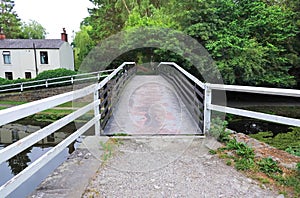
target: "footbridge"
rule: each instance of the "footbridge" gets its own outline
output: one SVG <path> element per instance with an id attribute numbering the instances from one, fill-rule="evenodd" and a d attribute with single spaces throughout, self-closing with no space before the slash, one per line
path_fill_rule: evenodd
<path id="1" fill-rule="evenodd" d="M 300 90 L 268 88 L 212 84 L 202 82 L 174 62 L 162 62 L 156 68 L 156 75 L 136 75 L 136 64 L 132 62 L 126 62 L 111 71 L 109 75 L 99 82 L 83 88 L 74 89 L 74 91 L 17 106 L 0 111 L 0 125 L 4 125 L 68 102 L 73 102 L 75 111 L 55 122 L 0 150 L 0 164 L 6 161 L 45 138 L 69 123 L 80 119 L 86 121 L 77 130 L 27 167 L 17 175 L 0 187 L 0 197 L 6 197 L 53 159 L 64 149 L 87 131 L 92 128 L 95 136 L 116 135 L 128 135 L 132 136 L 147 135 L 196 135 L 205 137 L 209 135 L 212 111 L 227 113 L 295 126 L 300 127 L 300 120 L 297 119 L 228 107 L 224 105 L 212 103 L 212 92 L 217 91 L 233 91 L 295 97 L 300 97 Z"/>

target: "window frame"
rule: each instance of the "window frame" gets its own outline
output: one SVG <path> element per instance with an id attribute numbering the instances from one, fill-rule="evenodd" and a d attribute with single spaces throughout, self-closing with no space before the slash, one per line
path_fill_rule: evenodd
<path id="1" fill-rule="evenodd" d="M 11 62 L 11 52 L 9 51 L 3 51 L 2 53 L 3 59 L 3 63 L 7 65 L 13 64 Z"/>
<path id="2" fill-rule="evenodd" d="M 25 79 L 31 79 L 32 77 L 32 73 L 30 72 L 25 72 Z"/>
<path id="3" fill-rule="evenodd" d="M 40 51 L 40 64 L 46 65 L 49 64 L 49 60 L 48 51 Z"/>
<path id="4" fill-rule="evenodd" d="M 5 79 L 9 80 L 13 80 L 13 72 L 5 72 Z M 11 78 L 8 77 L 8 74 L 12 75 L 11 76 Z"/>

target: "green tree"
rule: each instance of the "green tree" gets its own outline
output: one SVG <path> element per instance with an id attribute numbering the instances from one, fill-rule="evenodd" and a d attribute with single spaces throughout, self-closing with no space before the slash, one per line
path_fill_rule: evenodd
<path id="1" fill-rule="evenodd" d="M 21 32 L 21 23 L 19 18 L 15 11 L 13 10 L 15 5 L 14 1 L 12 0 L 0 0 L 0 14 L 1 12 L 0 19 L 0 25 L 7 38 L 17 38 L 20 36 Z"/>
<path id="2" fill-rule="evenodd" d="M 22 26 L 22 35 L 21 37 L 25 39 L 45 39 L 45 38 L 47 34 L 46 30 L 41 24 L 34 20 L 31 20 L 27 23 L 23 23 Z"/>
<path id="3" fill-rule="evenodd" d="M 292 66 L 289 62 L 287 56 L 289 53 L 286 47 L 286 43 L 295 36 L 296 28 L 293 23 L 293 12 L 276 5 L 268 5 L 262 1 L 258 0 L 251 1 L 247 0 L 233 1 L 235 0 L 198 0 L 193 10 L 185 12 L 187 16 L 183 24 L 185 31 L 190 35 L 196 38 L 209 50 L 216 61 L 226 83 L 248 85 L 281 86 L 290 86 L 295 83 L 294 79 L 288 72 Z"/>
<path id="4" fill-rule="evenodd" d="M 92 27 L 90 26 L 86 26 L 82 25 L 80 28 L 80 31 L 76 33 L 73 43 L 75 53 L 75 70 L 78 70 L 82 62 L 94 45 L 95 45 L 93 41 L 90 37 L 89 34 L 92 30 Z"/>

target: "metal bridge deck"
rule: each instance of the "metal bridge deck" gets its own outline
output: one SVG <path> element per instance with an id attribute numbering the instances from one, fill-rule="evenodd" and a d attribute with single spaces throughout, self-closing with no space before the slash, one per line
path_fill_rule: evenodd
<path id="1" fill-rule="evenodd" d="M 128 83 L 124 89 L 117 104 L 114 109 L 113 113 L 104 130 L 105 135 L 119 134 L 140 135 L 158 135 L 165 134 L 163 135 L 199 134 L 200 130 L 181 100 L 177 95 L 174 89 L 163 77 L 154 75 L 143 75 L 141 76 L 134 76 Z"/>

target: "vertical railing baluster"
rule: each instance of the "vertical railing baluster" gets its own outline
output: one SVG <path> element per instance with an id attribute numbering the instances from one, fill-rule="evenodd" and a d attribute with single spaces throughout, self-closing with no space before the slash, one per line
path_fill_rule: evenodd
<path id="1" fill-rule="evenodd" d="M 100 136 L 101 134 L 100 129 L 101 131 L 100 125 L 100 121 L 101 117 L 100 116 L 99 121 L 98 119 L 95 123 L 95 134 L 96 136 Z M 95 102 L 94 109 L 94 117 L 98 117 L 100 113 L 99 105 L 96 103 Z M 96 85 L 96 88 L 94 92 L 94 102 L 98 100 L 99 100 L 99 91 Z"/>

